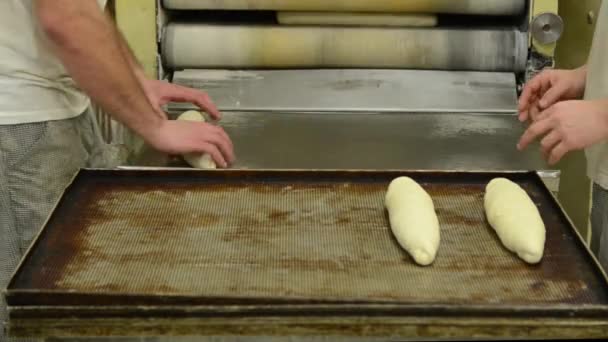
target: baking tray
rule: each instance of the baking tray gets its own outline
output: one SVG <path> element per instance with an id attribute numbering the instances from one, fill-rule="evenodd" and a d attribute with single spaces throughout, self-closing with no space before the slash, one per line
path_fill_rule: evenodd
<path id="1" fill-rule="evenodd" d="M 605 320 L 608 316 L 608 279 L 549 191 L 535 172 L 488 173 L 484 172 L 318 171 L 212 170 L 81 170 L 64 194 L 10 282 L 6 295 L 12 318 L 74 316 L 83 317 L 178 316 L 334 316 L 338 315 L 431 317 L 435 316 L 532 317 Z M 483 201 L 484 186 L 494 177 L 506 177 L 520 184 L 537 204 L 547 228 L 545 256 L 539 265 L 528 265 L 504 248 L 484 218 Z M 441 228 L 441 244 L 435 263 L 428 267 L 417 266 L 393 238 L 383 203 L 386 189 L 392 178 L 408 175 L 422 184 L 434 200 Z"/>

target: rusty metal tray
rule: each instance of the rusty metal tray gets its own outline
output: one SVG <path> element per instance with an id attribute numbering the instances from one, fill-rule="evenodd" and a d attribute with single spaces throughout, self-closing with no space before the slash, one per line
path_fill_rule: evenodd
<path id="1" fill-rule="evenodd" d="M 81 170 L 68 188 L 10 282 L 6 293 L 11 319 L 58 317 L 137 317 L 298 316 L 322 317 L 339 316 L 477 317 L 594 319 L 602 321 L 608 318 L 608 279 L 558 204 L 536 173 L 355 171 L 173 170 Z M 523 186 L 538 206 L 548 231 L 544 258 L 539 265 L 529 266 L 504 248 L 484 219 L 483 196 L 485 184 L 494 177 L 508 177 Z M 393 239 L 383 201 L 388 182 L 403 174 L 418 180 L 433 197 L 441 226 L 441 245 L 434 265 L 418 267 Z"/>

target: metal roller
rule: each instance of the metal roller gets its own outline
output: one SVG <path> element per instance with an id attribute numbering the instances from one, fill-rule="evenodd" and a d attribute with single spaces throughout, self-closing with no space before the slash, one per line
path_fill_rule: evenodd
<path id="1" fill-rule="evenodd" d="M 326 67 L 365 68 L 398 68 L 444 70 L 500 71 L 524 71 L 527 54 L 527 34 L 514 30 L 477 30 L 390 28 L 289 27 L 277 26 L 232 26 L 179 23 L 172 23 L 167 26 L 162 44 L 164 61 L 167 66 L 174 69 L 197 68 L 322 68 Z"/>
<path id="2" fill-rule="evenodd" d="M 396 14 L 374 13 L 338 13 L 316 12 L 277 12 L 277 20 L 280 24 L 287 25 L 320 25 L 325 26 L 329 25 L 342 26 L 377 26 L 381 27 L 385 26 L 398 27 L 432 27 L 437 25 L 438 19 L 436 15 L 420 14 Z"/>
<path id="3" fill-rule="evenodd" d="M 316 11 L 339 12 L 398 12 L 421 13 L 440 13 L 486 15 L 516 15 L 524 13 L 526 1 L 522 0 L 394 0 L 334 0 L 330 1 L 324 0 L 163 0 L 164 6 L 169 9 L 188 9 L 192 10 L 203 9 L 228 10 L 269 10 L 292 11 Z"/>

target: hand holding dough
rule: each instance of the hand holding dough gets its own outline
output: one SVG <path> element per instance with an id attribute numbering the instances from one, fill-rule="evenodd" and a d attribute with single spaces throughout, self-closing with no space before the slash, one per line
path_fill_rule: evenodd
<path id="1" fill-rule="evenodd" d="M 400 177 L 395 179 L 390 183 L 385 199 L 385 205 L 388 211 L 390 223 L 392 231 L 400 245 L 407 251 L 418 264 L 425 266 L 430 264 L 434 261 L 439 245 L 440 240 L 439 223 L 435 211 L 433 201 L 426 191 L 417 183 L 413 180 L 407 177 Z"/>
<path id="2" fill-rule="evenodd" d="M 517 254 L 520 258 L 529 263 L 538 263 L 543 256 L 546 234 L 545 226 L 536 206 L 526 192 L 518 184 L 503 178 L 495 178 L 487 185 L 484 200 L 485 211 L 488 221 L 496 232 L 504 246 L 511 251 Z"/>
<path id="3" fill-rule="evenodd" d="M 202 169 L 216 169 L 216 164 L 210 155 L 205 153 L 204 154 L 198 153 L 192 153 L 183 155 L 184 160 L 190 165 L 195 168 Z M 176 120 L 205 122 L 204 116 L 198 111 L 191 110 L 183 113 Z"/>

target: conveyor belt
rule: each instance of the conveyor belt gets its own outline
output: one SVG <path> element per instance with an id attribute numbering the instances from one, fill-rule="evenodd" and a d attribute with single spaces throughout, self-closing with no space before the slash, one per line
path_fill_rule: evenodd
<path id="1" fill-rule="evenodd" d="M 329 68 L 333 67 L 356 68 L 392 68 L 491 71 L 524 71 L 526 63 L 528 38 L 526 33 L 513 29 L 479 30 L 453 29 L 371 28 L 269 26 L 250 26 L 212 25 L 176 22 L 167 24 L 162 43 L 162 53 L 165 64 L 171 69 L 198 68 Z"/>

